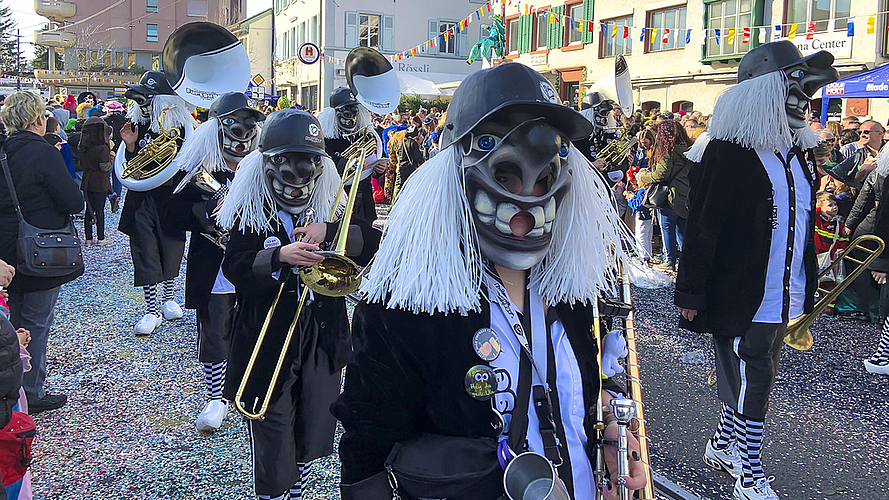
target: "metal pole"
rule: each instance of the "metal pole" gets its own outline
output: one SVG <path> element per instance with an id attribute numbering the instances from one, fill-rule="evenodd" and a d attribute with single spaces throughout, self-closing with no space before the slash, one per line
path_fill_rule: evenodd
<path id="1" fill-rule="evenodd" d="M 317 106 L 315 109 L 320 112 L 322 108 L 322 102 L 323 86 L 322 82 L 323 78 L 324 62 L 323 57 L 323 47 L 325 46 L 323 33 L 324 31 L 323 27 L 324 25 L 323 17 L 324 9 L 323 10 L 324 0 L 319 0 L 319 15 L 318 19 L 319 49 L 320 53 L 318 62 L 319 66 L 319 73 L 318 88 L 316 98 Z"/>
<path id="2" fill-rule="evenodd" d="M 276 32 L 275 34 L 276 24 L 275 20 L 276 14 L 276 0 L 272 0 L 272 12 L 271 45 L 271 69 L 270 67 L 271 75 L 271 84 L 270 88 L 272 97 L 276 95 L 276 75 L 275 71 L 276 51 Z"/>
<path id="3" fill-rule="evenodd" d="M 21 66 L 20 62 L 21 57 L 20 52 L 20 39 L 21 37 L 19 28 L 18 30 L 17 28 L 16 59 L 17 84 L 17 91 L 21 91 Z"/>

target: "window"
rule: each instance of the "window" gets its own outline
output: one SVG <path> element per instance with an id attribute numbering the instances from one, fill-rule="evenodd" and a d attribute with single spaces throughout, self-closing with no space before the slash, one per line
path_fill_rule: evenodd
<path id="1" fill-rule="evenodd" d="M 602 21 L 602 28 L 600 38 L 600 57 L 613 57 L 617 55 L 628 55 L 632 54 L 632 36 L 623 37 L 624 32 L 623 27 L 633 25 L 632 16 L 625 17 Z"/>
<path id="2" fill-rule="evenodd" d="M 92 67 L 98 66 L 99 62 L 99 52 L 96 50 L 92 50 L 91 49 L 90 54 L 89 66 Z"/>
<path id="3" fill-rule="evenodd" d="M 520 22 L 520 18 L 509 20 L 508 25 L 508 49 L 509 53 L 514 53 L 518 52 L 519 42 L 521 38 Z"/>
<path id="4" fill-rule="evenodd" d="M 364 47 L 369 47 L 378 48 L 380 44 L 379 41 L 380 19 L 380 15 L 359 14 L 358 35 L 358 45 Z"/>
<path id="5" fill-rule="evenodd" d="M 105 51 L 103 55 L 103 66 L 106 68 L 110 68 L 112 65 L 112 52 L 108 51 Z"/>
<path id="6" fill-rule="evenodd" d="M 282 59 L 288 59 L 290 56 L 290 31 L 288 30 L 283 32 L 282 55 Z"/>
<path id="7" fill-rule="evenodd" d="M 546 49 L 547 47 L 547 38 L 549 26 L 547 14 L 539 14 L 536 28 L 537 30 L 535 41 L 535 50 Z"/>
<path id="8" fill-rule="evenodd" d="M 816 22 L 815 31 L 825 32 L 829 29 L 829 19 L 836 18 L 835 29 L 840 30 L 845 30 L 851 9 L 851 0 L 787 0 L 786 23 L 799 23 L 803 25 L 803 32 L 808 22 Z"/>
<path id="9" fill-rule="evenodd" d="M 743 35 L 741 30 L 752 25 L 752 6 L 753 0 L 723 0 L 718 2 L 714 2 L 707 5 L 707 41 L 706 45 L 708 57 L 715 57 L 727 55 L 743 54 L 749 50 L 751 43 L 743 43 Z M 719 29 L 719 37 L 715 31 Z"/>
<path id="10" fill-rule="evenodd" d="M 158 12 L 158 0 L 146 0 L 146 12 L 150 13 L 154 13 Z"/>
<path id="11" fill-rule="evenodd" d="M 298 46 L 302 46 L 306 41 L 307 24 L 308 23 L 304 22 L 300 24 L 299 40 L 298 45 Z"/>
<path id="12" fill-rule="evenodd" d="M 583 33 L 577 30 L 577 20 L 585 19 L 583 18 L 584 11 L 584 6 L 582 3 L 569 6 L 566 7 L 568 11 L 567 15 L 572 19 L 571 24 L 574 26 L 569 26 L 567 30 L 568 34 L 568 44 L 575 43 L 582 43 Z"/>
<path id="13" fill-rule="evenodd" d="M 208 4 L 207 0 L 187 0 L 187 15 L 193 17 L 207 17 L 208 13 Z"/>
<path id="14" fill-rule="evenodd" d="M 125 67 L 129 68 L 135 65 L 136 63 L 135 53 L 127 53 L 127 66 Z"/>
<path id="15" fill-rule="evenodd" d="M 439 21 L 439 33 L 451 32 L 451 36 L 445 36 L 443 42 L 439 44 L 438 50 L 440 54 L 449 54 L 453 55 L 456 54 L 456 22 L 448 21 Z"/>
<path id="16" fill-rule="evenodd" d="M 306 108 L 310 110 L 318 109 L 317 105 L 318 93 L 318 85 L 310 85 L 308 86 L 303 86 L 301 89 L 301 95 L 300 104 Z"/>
<path id="17" fill-rule="evenodd" d="M 677 49 L 685 47 L 686 26 L 686 6 L 674 7 L 661 10 L 652 11 L 648 13 L 649 21 L 647 24 L 650 30 L 656 30 L 653 37 L 651 33 L 646 33 L 646 42 L 649 52 L 665 50 Z M 670 30 L 666 43 L 663 41 L 666 34 L 666 29 Z"/>
<path id="18" fill-rule="evenodd" d="M 151 69 L 157 71 L 161 70 L 160 69 L 160 55 L 158 54 L 153 54 L 152 57 Z"/>
<path id="19" fill-rule="evenodd" d="M 146 24 L 146 41 L 151 42 L 158 42 L 158 24 Z"/>
<path id="20" fill-rule="evenodd" d="M 87 66 L 88 55 L 88 51 L 85 49 L 77 49 L 77 55 L 78 65 L 82 68 Z"/>
<path id="21" fill-rule="evenodd" d="M 312 17 L 311 24 L 311 41 L 314 43 L 319 44 L 318 27 L 318 16 L 316 15 Z"/>
<path id="22" fill-rule="evenodd" d="M 115 68 L 125 68 L 124 64 L 125 54 L 126 53 L 118 52 L 116 53 L 115 54 Z"/>

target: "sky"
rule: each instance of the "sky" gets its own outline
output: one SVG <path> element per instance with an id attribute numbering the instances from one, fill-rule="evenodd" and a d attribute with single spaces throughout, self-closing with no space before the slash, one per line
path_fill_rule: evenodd
<path id="1" fill-rule="evenodd" d="M 33 43 L 24 43 L 34 41 L 33 32 L 40 29 L 47 21 L 47 19 L 34 13 L 34 2 L 27 0 L 0 0 L 0 5 L 11 7 L 13 19 L 18 23 L 18 27 L 21 31 L 22 38 L 21 51 L 29 61 L 33 57 L 34 47 Z M 247 17 L 251 16 L 263 10 L 272 6 L 274 0 L 246 0 L 247 10 Z"/>

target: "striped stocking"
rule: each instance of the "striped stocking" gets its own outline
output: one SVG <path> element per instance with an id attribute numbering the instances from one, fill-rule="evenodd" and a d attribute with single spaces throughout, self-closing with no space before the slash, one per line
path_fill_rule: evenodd
<path id="1" fill-rule="evenodd" d="M 734 433 L 735 429 L 734 410 L 724 403 L 722 403 L 723 409 L 718 427 L 715 435 L 711 438 L 711 442 L 714 448 L 721 450 L 726 449 L 731 442 L 735 440 Z"/>
<path id="2" fill-rule="evenodd" d="M 876 351 L 869 359 L 870 362 L 877 365 L 885 365 L 889 364 L 889 318 L 888 316 L 883 325 L 880 342 Z"/>
<path id="3" fill-rule="evenodd" d="M 149 285 L 143 286 L 143 290 L 144 294 L 147 311 L 145 312 L 153 314 L 160 317 L 160 312 L 159 305 L 157 299 L 157 285 L 155 284 L 153 285 Z"/>
<path id="4" fill-rule="evenodd" d="M 168 280 L 163 282 L 163 300 L 164 302 L 173 300 L 173 296 L 175 283 L 174 280 Z"/>
<path id="5" fill-rule="evenodd" d="M 208 390 L 208 400 L 222 400 L 223 386 L 225 378 L 227 363 L 224 361 L 219 363 L 202 363 L 203 367 L 204 377 Z"/>
<path id="6" fill-rule="evenodd" d="M 292 486 L 289 493 L 290 495 L 290 500 L 302 500 L 302 487 L 307 481 L 308 475 L 308 471 L 307 464 L 302 462 L 297 463 L 300 473 L 300 480 Z"/>
<path id="7" fill-rule="evenodd" d="M 752 487 L 756 481 L 765 478 L 761 460 L 761 453 L 763 442 L 764 423 L 760 421 L 755 421 L 747 418 L 739 413 L 735 412 L 735 427 L 739 440 L 739 449 L 742 461 L 743 471 L 742 486 L 746 488 Z"/>

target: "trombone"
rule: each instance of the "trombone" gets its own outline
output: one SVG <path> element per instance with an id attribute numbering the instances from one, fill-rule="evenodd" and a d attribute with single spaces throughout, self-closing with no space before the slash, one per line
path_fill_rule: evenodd
<path id="1" fill-rule="evenodd" d="M 333 251 L 317 252 L 326 258 L 317 265 L 300 268 L 298 272 L 301 281 L 305 285 L 298 301 L 297 309 L 292 320 L 280 352 L 266 392 L 258 411 L 252 412 L 245 407 L 242 398 L 267 333 L 269 326 L 287 282 L 281 283 L 276 296 L 266 316 L 250 358 L 237 390 L 233 403 L 238 412 L 248 419 L 254 420 L 262 419 L 267 411 L 287 353 L 310 290 L 321 295 L 332 297 L 343 297 L 357 290 L 361 282 L 360 267 L 345 255 L 345 251 L 352 214 L 357 197 L 359 180 L 366 157 L 377 150 L 376 136 L 366 127 L 359 137 L 342 153 L 348 160 L 329 219 L 334 220 L 337 214 L 341 195 L 349 179 L 354 179 L 347 200 L 335 239 L 335 245 Z M 305 219 L 306 226 L 314 217 L 314 211 L 307 208 Z"/>
<path id="2" fill-rule="evenodd" d="M 830 291 L 817 286 L 816 294 L 821 296 L 811 312 L 789 321 L 784 339 L 784 343 L 795 349 L 804 351 L 810 349 L 814 342 L 813 337 L 809 329 L 821 312 L 839 296 L 842 291 L 854 281 L 884 250 L 885 244 L 881 238 L 873 235 L 862 235 L 857 238 L 824 270 L 820 272 L 817 279 L 819 281 L 845 260 L 855 263 L 857 267 L 847 275 Z M 864 260 L 854 258 L 849 255 L 854 249 L 868 254 Z M 876 244 L 876 249 L 871 249 L 863 244 L 866 242 L 872 242 Z"/>

